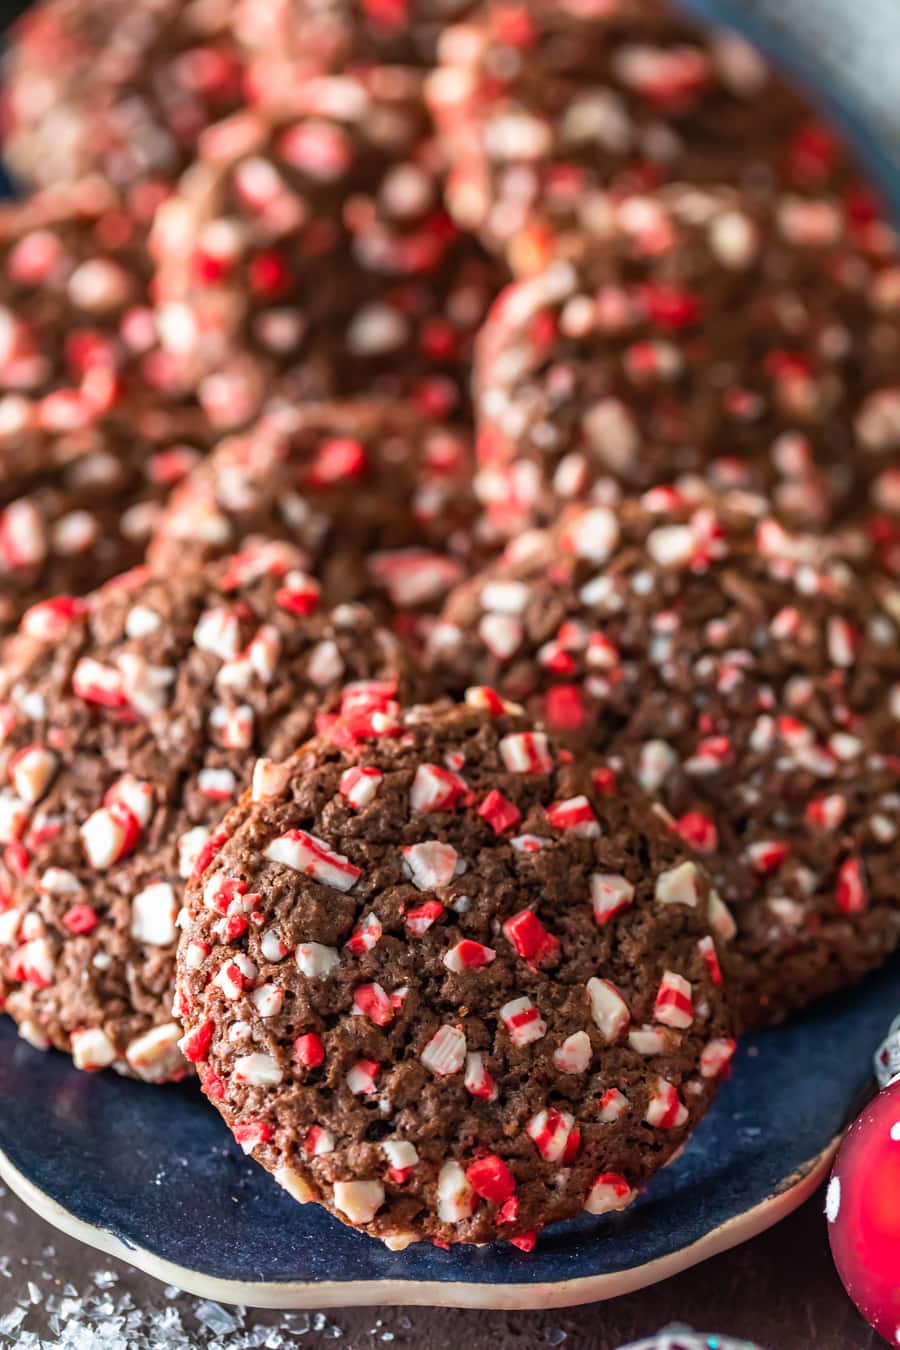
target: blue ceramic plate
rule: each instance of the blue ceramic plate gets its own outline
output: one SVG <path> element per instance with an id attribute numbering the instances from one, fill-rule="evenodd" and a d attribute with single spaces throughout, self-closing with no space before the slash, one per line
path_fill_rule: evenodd
<path id="1" fill-rule="evenodd" d="M 397 1303 L 487 1307 L 559 1306 L 614 1296 L 653 1282 L 739 1242 L 780 1219 L 812 1192 L 828 1167 L 836 1140 L 869 1085 L 871 1054 L 900 1006 L 900 966 L 895 965 L 853 992 L 829 1001 L 789 1026 L 743 1043 L 730 1081 L 686 1148 L 627 1213 L 574 1222 L 542 1236 L 530 1257 L 506 1245 L 444 1251 L 422 1244 L 397 1254 L 343 1226 L 314 1205 L 299 1207 L 232 1143 L 217 1115 L 190 1086 L 156 1089 L 109 1075 L 77 1073 L 62 1055 L 37 1052 L 18 1039 L 11 1022 L 0 1024 L 0 1173 L 23 1198 L 57 1226 L 167 1281 L 204 1296 L 259 1306 L 304 1307 Z"/>

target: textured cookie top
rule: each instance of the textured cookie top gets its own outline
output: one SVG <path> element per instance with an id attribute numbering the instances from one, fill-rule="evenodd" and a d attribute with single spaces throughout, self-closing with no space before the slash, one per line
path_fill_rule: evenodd
<path id="1" fill-rule="evenodd" d="M 23 422 L 16 424 L 8 401 L 10 417 L 0 435 L 0 637 L 12 631 L 27 607 L 61 591 L 80 596 L 140 562 L 171 488 L 198 464 L 207 431 L 198 416 L 135 405 L 121 404 L 114 416 L 71 431 L 42 430 L 22 405 Z M 3 475 L 3 455 L 14 451 L 21 446 L 34 472 Z"/>
<path id="2" fill-rule="evenodd" d="M 426 66 L 433 65 L 441 32 L 448 23 L 459 20 L 476 7 L 476 0 L 352 0 L 272 0 L 264 8 L 248 0 L 238 5 L 235 27 L 246 45 L 266 54 L 269 80 L 273 78 L 271 63 L 299 56 L 322 71 L 340 72 L 361 62 Z"/>
<path id="3" fill-rule="evenodd" d="M 705 859 L 715 885 L 734 912 L 738 933 L 727 954 L 746 1022 L 774 1019 L 877 963 L 900 939 L 896 876 L 900 853 L 900 589 L 859 554 L 859 538 L 787 534 L 778 524 L 707 501 L 692 504 L 661 488 L 617 507 L 574 510 L 555 531 L 524 534 L 495 567 L 454 593 L 434 634 L 431 658 L 445 686 L 459 689 L 472 679 L 490 682 L 560 733 L 614 757 L 671 812 L 674 828 Z"/>
<path id="4" fill-rule="evenodd" d="M 555 263 L 504 291 L 480 336 L 476 373 L 480 460 L 479 492 L 490 514 L 511 532 L 525 523 L 548 523 L 562 504 L 626 486 L 647 487 L 702 473 L 714 486 L 766 492 L 783 518 L 803 525 L 827 523 L 853 507 L 900 511 L 900 395 L 895 384 L 900 338 L 900 273 L 894 232 L 876 218 L 859 219 L 848 204 L 834 197 L 781 194 L 766 203 L 729 189 L 708 190 L 678 185 L 654 193 L 607 197 L 597 236 L 581 260 Z"/>
<path id="5" fill-rule="evenodd" d="M 215 851 L 217 821 L 245 786 L 255 754 L 286 754 L 309 735 L 322 702 L 349 679 L 385 679 L 393 689 L 404 662 L 395 642 L 357 605 L 319 614 L 315 584 L 298 569 L 296 554 L 284 544 L 262 544 L 205 570 L 175 577 L 130 573 L 83 602 L 60 596 L 30 609 L 7 651 L 0 683 L 0 987 L 6 1006 L 30 1041 L 69 1050 L 83 1069 L 113 1065 L 154 1081 L 183 1072 L 171 1010 L 175 921 L 183 879 Z"/>
<path id="6" fill-rule="evenodd" d="M 275 119 L 249 109 L 209 129 L 199 140 L 197 162 L 157 216 L 150 244 L 159 265 L 158 292 L 162 341 L 198 376 L 200 399 L 218 425 L 237 425 L 260 404 L 277 374 L 283 391 L 316 395 L 358 391 L 400 393 L 445 413 L 464 400 L 472 338 L 500 281 L 474 242 L 460 238 L 441 205 L 437 158 L 422 100 L 420 73 L 405 67 L 368 66 L 337 75 L 306 79 L 296 86 L 289 109 Z"/>
<path id="7" fill-rule="evenodd" d="M 301 549 L 330 602 L 375 597 L 397 609 L 433 607 L 466 573 L 462 558 L 470 551 L 470 532 L 478 511 L 471 489 L 472 460 L 469 436 L 461 431 L 429 424 L 406 405 L 368 399 L 281 409 L 264 417 L 249 431 L 226 438 L 174 494 L 157 528 L 151 559 L 163 570 L 232 551 L 246 537 L 256 535 L 288 539 Z"/>
<path id="8" fill-rule="evenodd" d="M 510 1237 L 528 1249 L 539 1226 L 586 1210 L 597 1215 L 627 1205 L 637 1187 L 673 1154 L 707 1105 L 732 1053 L 711 926 L 728 920 L 701 873 L 642 798 L 615 792 L 604 767 L 578 763 L 488 690 L 472 689 L 466 706 L 383 707 L 380 723 L 338 720 L 235 808 L 221 827 L 228 840 L 188 889 L 179 958 L 178 1008 L 187 1030 L 181 1047 L 198 1066 L 202 1085 L 240 1141 L 299 1200 L 317 1199 L 344 1221 L 397 1247 L 425 1237 L 444 1243 Z"/>
<path id="9" fill-rule="evenodd" d="M 160 194 L 149 193 L 140 210 L 127 206 L 111 186 L 94 177 L 72 186 L 36 194 L 22 205 L 6 205 L 0 213 L 0 432 L 21 419 L 23 406 L 34 424 L 51 431 L 69 431 L 93 424 L 111 411 L 140 375 L 145 400 L 155 392 L 178 392 L 180 387 L 172 363 L 157 353 L 154 317 L 148 299 L 152 264 L 143 241 Z M 24 454 L 0 447 L 0 466 L 14 473 L 27 473 L 31 458 L 26 445 Z"/>
<path id="10" fill-rule="evenodd" d="M 98 171 L 120 186 L 140 185 L 150 179 L 172 179 L 189 160 L 197 137 L 203 127 L 238 105 L 245 93 L 241 58 L 228 24 L 239 7 L 229 0 L 214 4 L 185 4 L 180 0 L 143 0 L 139 6 L 124 0 L 51 0 L 33 8 L 15 26 L 6 62 L 5 97 L 10 126 L 4 149 L 13 167 L 26 181 L 52 185 Z"/>
<path id="11" fill-rule="evenodd" d="M 448 204 L 461 225 L 474 229 L 522 275 L 595 231 L 606 190 L 654 186 L 673 179 L 696 183 L 743 183 L 765 193 L 777 179 L 802 189 L 848 176 L 842 152 L 832 133 L 812 121 L 804 103 L 766 68 L 757 52 L 723 30 L 699 30 L 659 0 L 609 0 L 587 5 L 578 0 L 530 0 L 528 4 L 496 3 L 481 6 L 469 21 L 447 31 L 440 42 L 440 68 L 428 79 L 429 104 L 454 154 L 447 190 Z"/>
<path id="12" fill-rule="evenodd" d="M 3 147 L 9 161 L 26 182 L 52 185 L 98 171 L 120 186 L 139 188 L 149 181 L 172 181 L 193 160 L 197 139 L 206 127 L 242 105 L 279 105 L 293 96 L 300 81 L 315 72 L 340 72 L 359 62 L 431 64 L 442 26 L 472 8 L 472 0 L 402 0 L 388 4 L 362 0 L 231 0 L 186 4 L 181 0 L 144 0 L 137 6 L 125 0 L 47 0 L 16 23 L 5 64 L 5 99 L 10 125 Z"/>
<path id="13" fill-rule="evenodd" d="M 142 241 L 148 224 L 96 178 L 71 188 L 44 192 L 0 212 L 0 635 L 14 625 L 28 604 L 58 592 L 83 593 L 139 561 L 159 507 L 172 485 L 197 462 L 210 434 L 200 410 L 184 397 L 170 360 L 155 345 L 155 323 L 148 301 L 150 262 Z"/>

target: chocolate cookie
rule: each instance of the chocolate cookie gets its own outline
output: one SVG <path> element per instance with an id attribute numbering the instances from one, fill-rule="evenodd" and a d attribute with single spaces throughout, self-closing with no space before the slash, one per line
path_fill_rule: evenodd
<path id="1" fill-rule="evenodd" d="M 24 612 L 34 604 L 61 591 L 80 596 L 141 561 L 170 489 L 200 461 L 204 430 L 193 419 L 137 406 L 75 431 L 52 431 L 29 425 L 26 403 L 8 399 L 0 439 L 0 464 L 6 451 L 21 452 L 39 468 L 28 474 L 0 475 L 0 638 L 12 632 Z M 196 431 L 201 433 L 192 444 L 181 437 Z M 23 416 L 19 424 L 12 415 L 17 409 Z"/>
<path id="2" fill-rule="evenodd" d="M 390 707 L 377 726 L 338 718 L 324 735 L 302 748 L 225 818 L 223 847 L 188 887 L 179 956 L 177 1006 L 187 1029 L 181 1048 L 197 1064 L 201 1084 L 240 1142 L 297 1200 L 317 1200 L 343 1221 L 398 1248 L 428 1237 L 441 1244 L 509 1238 L 528 1251 L 540 1226 L 583 1212 L 600 1214 L 627 1206 L 638 1187 L 674 1154 L 708 1104 L 733 1052 L 711 927 L 728 921 L 720 903 L 711 904 L 705 877 L 641 797 L 608 790 L 605 769 L 571 757 L 488 689 L 471 689 L 465 706 Z"/>
<path id="3" fill-rule="evenodd" d="M 421 74 L 409 67 L 365 66 L 340 75 L 306 79 L 297 85 L 290 110 L 275 119 L 249 109 L 211 128 L 199 139 L 197 161 L 157 216 L 150 244 L 159 265 L 157 291 L 162 341 L 196 380 L 200 399 L 214 423 L 227 428 L 248 420 L 275 388 L 290 398 L 379 393 L 404 397 L 444 417 L 466 405 L 474 335 L 503 278 L 474 241 L 460 236 L 441 205 L 439 163 L 421 96 Z"/>
<path id="4" fill-rule="evenodd" d="M 900 397 L 895 382 L 900 345 L 900 272 L 895 234 L 880 221 L 859 222 L 837 198 L 779 195 L 765 205 L 730 189 L 709 190 L 677 185 L 654 194 L 606 200 L 605 237 L 576 262 L 559 261 L 508 288 L 496 303 L 480 337 L 476 376 L 481 470 L 477 488 L 493 520 L 510 534 L 528 523 L 548 523 L 564 503 L 612 494 L 618 487 L 657 487 L 697 473 L 720 489 L 765 492 L 786 521 L 807 526 L 829 524 L 851 509 L 900 510 Z"/>
<path id="5" fill-rule="evenodd" d="M 238 5 L 234 26 L 246 46 L 266 55 L 267 61 L 261 73 L 272 80 L 272 63 L 285 59 L 285 54 L 298 54 L 320 70 L 338 73 L 360 62 L 427 67 L 435 63 L 438 41 L 447 24 L 461 19 L 477 7 L 477 0 L 395 0 L 387 4 L 374 0 L 273 0 L 263 7 L 250 0 Z"/>
<path id="6" fill-rule="evenodd" d="M 94 180 L 63 191 L 40 193 L 23 205 L 0 211 L 0 635 L 11 627 L 29 605 L 59 591 L 81 594 L 141 560 L 157 511 L 172 485 L 197 462 L 211 435 L 204 416 L 182 393 L 169 361 L 154 345 L 153 315 L 149 305 L 150 262 L 143 243 L 147 223 L 125 209 L 110 188 Z"/>
<path id="7" fill-rule="evenodd" d="M 193 565 L 198 558 L 219 556 L 236 548 L 242 539 L 255 535 L 288 539 L 301 549 L 330 602 L 361 598 L 378 599 L 394 610 L 434 608 L 467 573 L 477 509 L 471 489 L 471 441 L 464 431 L 430 425 L 406 405 L 369 399 L 283 408 L 264 417 L 249 431 L 227 437 L 175 492 L 158 525 L 150 557 L 161 570 Z"/>
<path id="8" fill-rule="evenodd" d="M 857 536 L 787 534 L 772 518 L 756 518 L 711 499 L 691 502 L 661 488 L 617 507 L 577 510 L 552 532 L 532 532 L 511 545 L 503 561 L 453 595 L 433 636 L 431 659 L 445 686 L 459 688 L 474 679 L 492 683 L 573 744 L 601 750 L 666 807 L 673 829 L 705 861 L 715 887 L 733 911 L 737 932 L 724 957 L 744 1027 L 773 1022 L 878 965 L 900 942 L 896 879 L 900 858 L 900 589 L 864 555 L 865 541 Z"/>
<path id="9" fill-rule="evenodd" d="M 700 184 L 732 183 L 765 194 L 777 182 L 801 190 L 852 180 L 852 171 L 835 136 L 811 117 L 807 105 L 766 68 L 758 53 L 731 33 L 697 28 L 660 0 L 612 0 L 586 5 L 579 0 L 529 0 L 528 4 L 495 2 L 480 7 L 468 22 L 446 31 L 440 43 L 441 65 L 428 81 L 429 102 L 453 156 L 446 197 L 456 218 L 507 259 L 516 274 L 528 273 L 603 230 L 607 191 L 649 190 L 668 179 Z"/>
<path id="10" fill-rule="evenodd" d="M 260 541 L 243 553 L 189 574 L 165 577 L 134 571 L 83 601 L 62 595 L 32 608 L 7 648 L 0 681 L 0 996 L 29 1041 L 70 1051 L 79 1068 L 113 1067 L 155 1081 L 184 1073 L 171 1011 L 176 919 L 184 877 L 205 866 L 223 839 L 215 832 L 219 818 L 247 784 L 255 754 L 285 755 L 310 734 L 318 711 L 346 680 L 376 680 L 374 697 L 393 691 L 406 666 L 396 642 L 358 605 L 320 614 L 315 584 L 299 570 L 297 553 L 287 545 Z M 350 687 L 362 703 L 369 685 Z"/>
<path id="11" fill-rule="evenodd" d="M 386 5 L 357 0 L 221 0 L 214 4 L 185 4 L 180 0 L 144 0 L 136 6 L 124 0 L 43 0 L 15 24 L 4 71 L 5 107 L 10 121 L 3 148 L 10 164 L 25 182 L 52 185 L 98 171 L 119 186 L 142 188 L 147 181 L 173 181 L 193 160 L 197 139 L 208 125 L 244 105 L 273 106 L 289 104 L 300 82 L 312 73 L 341 72 L 358 63 L 431 65 L 442 26 L 473 8 L 473 0 L 412 0 Z"/>
<path id="12" fill-rule="evenodd" d="M 179 0 L 143 0 L 139 6 L 124 0 L 48 0 L 31 8 L 15 25 L 6 60 L 4 90 L 9 126 L 3 150 L 15 172 L 28 182 L 51 185 L 98 171 L 118 185 L 138 184 L 149 179 L 172 179 L 189 161 L 195 140 L 204 127 L 238 105 L 243 96 L 243 62 L 229 27 L 235 4 L 186 5 Z"/>
<path id="13" fill-rule="evenodd" d="M 38 193 L 23 203 L 0 207 L 0 395 L 16 394 L 33 402 L 35 420 L 44 428 L 72 430 L 93 422 L 115 404 L 128 377 L 134 385 L 139 373 L 143 388 L 174 394 L 180 387 L 171 363 L 157 358 L 154 317 L 148 300 L 153 266 L 145 245 L 151 214 L 159 199 L 152 194 L 140 214 L 127 206 L 120 195 L 97 177 L 69 187 Z M 11 469 L 26 471 L 19 456 L 12 456 Z M 0 462 L 6 470 L 6 454 Z"/>

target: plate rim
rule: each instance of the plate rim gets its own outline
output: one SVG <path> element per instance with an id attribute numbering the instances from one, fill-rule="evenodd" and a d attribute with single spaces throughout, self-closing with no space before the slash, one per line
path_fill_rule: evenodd
<path id="1" fill-rule="evenodd" d="M 91 1248 L 118 1259 L 161 1283 L 173 1285 L 186 1293 L 225 1304 L 284 1311 L 355 1307 L 398 1306 L 517 1311 L 572 1307 L 622 1296 L 665 1280 L 753 1238 L 787 1217 L 815 1192 L 826 1175 L 843 1136 L 842 1130 L 818 1154 L 801 1166 L 770 1196 L 679 1250 L 626 1270 L 540 1283 L 504 1284 L 404 1280 L 328 1281 L 238 1281 L 210 1275 L 170 1261 L 74 1214 L 35 1184 L 0 1149 L 0 1177 L 26 1206 L 54 1227 Z"/>

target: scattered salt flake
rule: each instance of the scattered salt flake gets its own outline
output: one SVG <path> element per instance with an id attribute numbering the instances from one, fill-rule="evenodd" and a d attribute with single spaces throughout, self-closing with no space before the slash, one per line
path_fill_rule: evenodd
<path id="1" fill-rule="evenodd" d="M 219 1335 L 227 1335 L 237 1330 L 239 1326 L 238 1319 L 217 1303 L 207 1300 L 199 1304 L 195 1313 L 198 1322 L 212 1332 Z"/>

